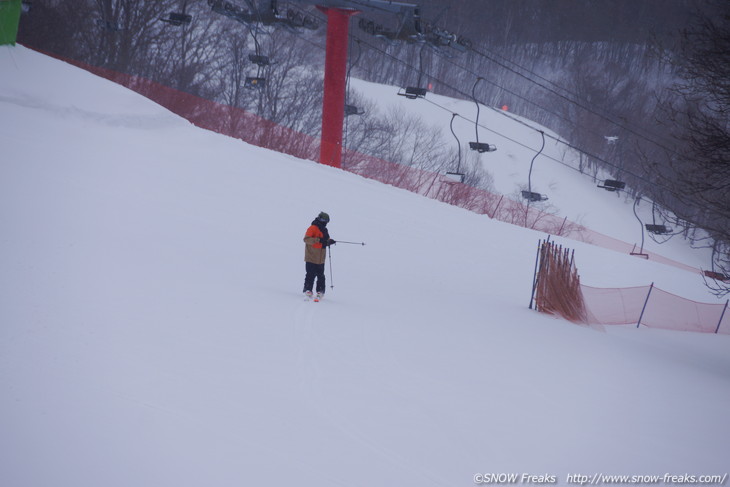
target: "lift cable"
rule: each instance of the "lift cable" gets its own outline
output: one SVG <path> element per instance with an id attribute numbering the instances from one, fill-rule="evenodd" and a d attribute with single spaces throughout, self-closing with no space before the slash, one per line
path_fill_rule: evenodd
<path id="1" fill-rule="evenodd" d="M 484 58 L 536 85 L 558 96 L 575 105 L 592 113 L 609 122 L 627 130 L 621 123 L 615 121 L 621 119 L 621 117 L 607 110 L 600 109 L 604 113 L 599 113 L 593 109 L 584 105 L 591 103 L 584 100 L 577 94 L 542 76 L 537 73 L 486 48 L 482 48 L 485 52 L 480 51 L 472 47 L 472 50 L 475 54 Z M 635 134 L 646 140 L 654 143 L 665 149 L 662 145 L 655 141 L 650 139 L 646 134 L 648 133 L 651 137 L 662 138 L 661 134 L 651 133 L 644 128 L 640 127 L 636 127 L 636 129 L 645 131 L 645 134 Z M 495 59 L 491 56 L 499 57 L 506 62 L 511 64 L 528 73 L 530 76 L 523 74 Z M 534 78 L 538 78 L 543 81 L 568 94 L 564 95 L 554 90 L 535 80 Z M 635 125 L 626 121 L 625 123 L 629 126 Z"/>
<path id="2" fill-rule="evenodd" d="M 608 161 L 601 157 L 591 153 L 571 143 L 550 134 L 544 135 L 557 143 L 565 145 L 568 148 L 582 154 L 618 171 L 622 171 L 640 181 L 652 186 L 659 186 L 656 182 L 644 176 L 639 175 L 614 163 Z M 381 54 L 413 70 L 417 70 L 414 66 L 371 44 L 361 39 L 361 43 Z M 504 116 L 537 132 L 542 132 L 540 129 L 516 117 L 512 116 L 503 110 L 498 109 L 487 104 L 483 103 L 486 107 L 503 116 Z M 458 88 L 429 74 L 429 78 L 435 80 L 442 86 L 446 87 L 465 98 L 470 98 L 470 95 Z M 481 127 L 522 146 L 529 148 L 523 144 L 511 138 L 486 127 L 479 125 Z M 578 172 L 582 173 L 580 170 L 562 161 L 551 157 L 551 159 L 568 167 Z M 668 188 L 662 188 L 681 200 L 682 196 Z M 426 99 L 426 101 L 440 107 L 446 111 L 451 112 L 451 110 L 441 106 L 431 100 Z M 461 67 L 464 71 L 472 72 L 468 69 Z"/>
<path id="3" fill-rule="evenodd" d="M 484 103 L 486 107 L 530 129 L 542 134 L 558 143 L 564 145 L 568 148 L 586 156 L 618 171 L 622 171 L 626 174 L 650 186 L 658 187 L 665 192 L 674 196 L 680 201 L 684 201 L 684 196 L 670 188 L 662 186 L 647 176 L 641 176 L 627 169 L 621 167 L 564 140 L 550 134 L 546 134 L 540 129 L 512 116 L 503 110 L 498 109 Z M 364 45 L 376 52 L 416 72 L 416 67 L 403 60 L 360 38 L 359 44 Z M 465 98 L 470 96 L 458 88 L 429 74 L 429 78 L 434 80 Z M 478 126 L 523 147 L 533 151 L 536 150 L 514 139 L 482 125 Z M 586 174 L 566 162 L 545 154 L 543 156 L 581 174 Z M 324 46 L 303 37 L 304 41 L 325 52 Z M 426 101 L 452 114 L 452 111 L 426 98 Z M 467 68 L 451 63 L 464 71 L 474 74 Z M 698 226 L 698 224 L 686 218 L 686 222 Z M 462 115 L 457 116 L 473 122 Z M 636 134 L 641 138 L 647 139 L 640 134 Z M 554 115 L 558 115 L 547 110 L 545 110 Z M 491 81 L 485 79 L 487 83 Z"/>

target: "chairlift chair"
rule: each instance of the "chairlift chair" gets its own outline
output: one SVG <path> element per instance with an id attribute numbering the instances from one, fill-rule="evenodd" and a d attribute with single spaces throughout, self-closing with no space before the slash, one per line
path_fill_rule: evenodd
<path id="1" fill-rule="evenodd" d="M 345 116 L 358 115 L 362 115 L 365 113 L 364 109 L 358 107 L 353 105 L 350 105 L 346 104 L 345 106 L 345 110 L 344 112 Z"/>
<path id="2" fill-rule="evenodd" d="M 399 92 L 398 95 L 400 96 L 404 96 L 408 99 L 426 98 L 425 97 L 428 91 L 427 88 L 415 87 L 406 87 L 404 93 Z"/>
<path id="3" fill-rule="evenodd" d="M 373 36 L 391 40 L 395 39 L 396 33 L 391 31 L 382 25 L 375 22 L 371 20 L 364 18 L 360 18 L 358 22 L 359 28 L 368 34 Z"/>
<path id="4" fill-rule="evenodd" d="M 476 97 L 475 91 L 477 84 L 484 78 L 478 77 L 475 82 L 472 88 L 472 98 L 476 105 L 477 111 L 475 122 L 475 126 L 476 142 L 469 142 L 469 146 L 471 150 L 475 150 L 479 153 L 491 152 L 496 151 L 496 146 L 487 143 L 479 142 L 479 130 L 478 132 L 479 125 L 480 107 L 478 101 Z"/>
<path id="5" fill-rule="evenodd" d="M 669 234 L 671 230 L 666 227 L 665 225 L 659 224 L 645 224 L 645 227 L 648 232 L 659 235 Z"/>
<path id="6" fill-rule="evenodd" d="M 456 171 L 452 171 L 446 172 L 443 176 L 443 181 L 447 183 L 464 183 L 465 173 L 460 172 L 461 160 L 461 144 L 459 139 L 454 130 L 453 126 L 454 120 L 459 114 L 453 113 L 450 123 L 450 130 L 455 139 L 457 143 L 458 151 L 457 167 Z"/>
<path id="7" fill-rule="evenodd" d="M 643 244 L 642 242 L 642 246 L 638 252 L 634 251 L 636 250 L 636 244 L 634 244 L 634 245 L 631 252 L 630 251 L 630 255 L 640 257 L 648 260 L 649 259 L 649 255 L 643 252 Z M 642 237 L 643 239 L 643 234 Z"/>
<path id="8" fill-rule="evenodd" d="M 263 89 L 266 83 L 266 79 L 262 77 L 246 77 L 244 84 L 245 87 L 251 89 Z"/>
<path id="9" fill-rule="evenodd" d="M 548 196 L 538 193 L 525 190 L 522 190 L 521 193 L 523 198 L 524 198 L 531 202 L 537 202 L 544 201 L 548 200 Z"/>
<path id="10" fill-rule="evenodd" d="M 639 216 L 636 209 L 638 204 L 641 199 L 641 195 L 635 198 L 632 208 L 634 214 L 637 220 L 639 221 L 641 230 L 641 245 L 639 251 L 635 253 L 636 247 L 636 243 L 630 253 L 630 255 L 637 256 L 647 259 L 649 258 L 648 254 L 644 253 L 645 229 L 644 225 Z"/>
<path id="11" fill-rule="evenodd" d="M 256 66 L 264 67 L 270 65 L 270 60 L 268 56 L 255 54 L 250 54 L 249 53 L 248 58 L 252 63 L 258 65 Z"/>
<path id="12" fill-rule="evenodd" d="M 608 179 L 601 181 L 602 182 L 596 186 L 612 192 L 619 191 L 625 189 L 626 183 L 622 181 Z"/>
<path id="13" fill-rule="evenodd" d="M 465 174 L 460 172 L 447 172 L 443 175 L 444 177 L 444 182 L 463 183 L 465 178 Z"/>
<path id="14" fill-rule="evenodd" d="M 474 150 L 480 153 L 488 152 L 492 152 L 497 150 L 496 146 L 491 144 L 479 142 L 469 142 L 469 146 L 471 150 Z"/>
<path id="15" fill-rule="evenodd" d="M 391 42 L 400 41 L 413 42 L 418 40 L 422 40 L 423 35 L 421 23 L 420 8 L 415 4 L 408 4 L 404 3 L 396 4 L 387 0 L 379 0 L 376 8 L 386 7 L 386 9 L 393 11 L 397 8 L 399 11 L 396 15 L 398 19 L 397 25 L 393 26 L 384 26 L 373 20 L 361 17 L 358 22 L 359 28 L 368 34 L 381 39 Z M 384 5 L 387 1 L 388 5 Z"/>
<path id="16" fill-rule="evenodd" d="M 317 19 L 310 15 L 299 11 L 292 6 L 288 6 L 285 13 L 280 13 L 278 5 L 276 0 L 271 1 L 259 4 L 246 0 L 247 8 L 239 6 L 229 1 L 223 0 L 208 0 L 208 4 L 214 12 L 228 17 L 239 22 L 247 25 L 260 24 L 268 26 L 273 25 L 282 25 L 293 30 L 300 28 L 304 28 L 312 30 L 316 30 L 319 26 Z"/>
<path id="17" fill-rule="evenodd" d="M 167 18 L 160 18 L 159 20 L 170 24 L 174 26 L 178 26 L 187 25 L 191 23 L 192 19 L 192 15 L 184 13 L 178 12 L 170 12 Z"/>
<path id="18" fill-rule="evenodd" d="M 211 10 L 217 13 L 228 17 L 235 20 L 239 20 L 240 16 L 249 13 L 236 5 L 230 2 L 222 0 L 208 0 L 208 4 L 211 8 Z"/>
<path id="19" fill-rule="evenodd" d="M 422 40 L 437 50 L 444 47 L 449 47 L 461 53 L 463 53 L 472 48 L 472 41 L 462 36 L 459 36 L 455 33 L 432 24 L 426 24 L 425 29 L 419 33 Z"/>
<path id="20" fill-rule="evenodd" d="M 244 84 L 245 87 L 251 89 L 260 89 L 265 87 L 266 79 L 262 76 L 265 67 L 270 65 L 270 61 L 268 56 L 262 55 L 260 53 L 260 47 L 255 32 L 252 32 L 253 37 L 256 47 L 256 53 L 248 53 L 248 58 L 253 64 L 257 65 L 257 70 L 255 76 L 246 77 Z"/>
<path id="21" fill-rule="evenodd" d="M 319 27 L 319 23 L 316 18 L 306 13 L 296 10 L 290 6 L 286 12 L 286 22 L 284 22 L 285 27 L 288 27 L 292 29 L 303 28 L 310 30 L 317 30 Z"/>

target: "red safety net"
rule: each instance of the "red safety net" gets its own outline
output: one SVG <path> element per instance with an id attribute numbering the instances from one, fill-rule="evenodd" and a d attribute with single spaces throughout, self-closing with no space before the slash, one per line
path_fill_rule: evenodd
<path id="1" fill-rule="evenodd" d="M 637 323 L 646 299 L 650 286 L 645 286 L 625 288 L 597 288 L 581 285 L 584 301 L 587 311 L 589 323 L 610 325 L 621 324 Z"/>
<path id="2" fill-rule="evenodd" d="M 710 333 L 730 334 L 730 313 L 726 312 L 729 303 L 721 304 L 703 303 L 687 299 L 662 290 L 653 285 L 627 288 L 597 288 L 581 285 L 589 323 L 606 325 L 629 324 L 639 324 L 652 328 Z"/>

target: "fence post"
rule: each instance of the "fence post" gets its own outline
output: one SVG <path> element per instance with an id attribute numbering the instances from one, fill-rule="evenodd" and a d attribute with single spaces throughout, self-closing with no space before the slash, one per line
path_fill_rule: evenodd
<path id="1" fill-rule="evenodd" d="M 653 289 L 653 285 L 654 283 L 652 282 L 649 290 L 644 304 L 636 327 L 639 328 L 645 310 L 652 290 Z"/>
<path id="2" fill-rule="evenodd" d="M 565 217 L 557 234 L 557 235 L 561 236 L 563 235 L 562 232 L 564 227 L 567 220 L 567 216 L 565 216 Z"/>
<path id="3" fill-rule="evenodd" d="M 489 217 L 492 219 L 494 219 L 496 215 L 496 213 L 501 203 L 504 196 L 505 195 L 501 195 L 499 200 L 491 216 Z"/>
<path id="4" fill-rule="evenodd" d="M 537 275 L 539 260 L 542 244 L 542 240 L 539 240 L 537 250 L 536 259 L 533 277 L 533 283 L 530 302 L 529 309 L 534 309 L 532 308 L 534 297 L 535 291 L 537 284 Z"/>
<path id="5" fill-rule="evenodd" d="M 718 334 L 719 328 L 721 324 L 726 311 L 728 307 L 728 303 L 730 302 L 730 298 L 729 300 L 727 300 L 722 312 L 716 328 L 715 334 Z"/>

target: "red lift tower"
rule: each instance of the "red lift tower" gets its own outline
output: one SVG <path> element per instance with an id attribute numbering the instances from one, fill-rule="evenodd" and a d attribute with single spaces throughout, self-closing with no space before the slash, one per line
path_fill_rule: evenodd
<path id="1" fill-rule="evenodd" d="M 339 168 L 341 164 L 344 114 L 346 95 L 346 72 L 347 66 L 349 22 L 351 16 L 357 14 L 359 10 L 323 6 L 319 5 L 316 7 L 327 15 L 326 51 L 321 136 L 320 155 L 319 163 Z"/>
<path id="2" fill-rule="evenodd" d="M 320 163 L 341 168 L 344 114 L 345 108 L 349 23 L 351 17 L 363 11 L 371 11 L 400 14 L 401 22 L 397 32 L 379 32 L 383 37 L 396 38 L 418 34 L 414 27 L 403 29 L 404 24 L 414 25 L 418 22 L 419 8 L 416 4 L 384 0 L 296 0 L 302 3 L 315 4 L 327 17 L 326 52 L 324 82 L 321 144 L 320 149 Z"/>
<path id="3" fill-rule="evenodd" d="M 386 0 L 290 0 L 290 3 L 313 5 L 327 15 L 326 56 L 325 63 L 321 144 L 320 149 L 320 163 L 341 168 L 343 128 L 345 109 L 349 25 L 350 17 L 364 11 L 386 14 L 398 17 L 397 28 L 391 29 L 367 20 L 361 20 L 360 26 L 365 32 L 388 40 L 425 41 L 440 47 L 448 45 L 459 46 L 454 35 L 446 31 L 435 30 L 427 36 L 422 32 L 420 20 L 420 9 L 417 4 Z M 304 13 L 280 8 L 277 0 L 243 0 L 246 6 L 239 6 L 227 0 L 207 0 L 213 11 L 245 24 L 261 23 L 265 25 L 283 24 L 293 28 L 317 29 L 317 20 Z"/>

